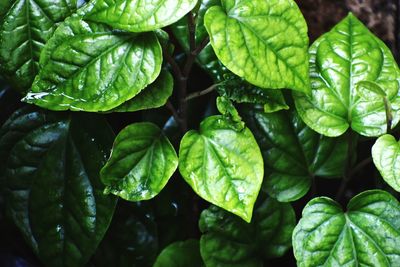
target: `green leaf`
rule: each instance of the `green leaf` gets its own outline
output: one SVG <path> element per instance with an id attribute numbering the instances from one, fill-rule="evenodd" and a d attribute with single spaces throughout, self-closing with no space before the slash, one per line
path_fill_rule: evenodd
<path id="1" fill-rule="evenodd" d="M 260 110 L 253 108 L 248 108 L 243 115 L 246 122 L 254 134 L 263 154 L 265 166 L 265 177 L 263 188 L 269 195 L 282 202 L 294 201 L 304 196 L 309 190 L 315 176 L 324 177 L 341 177 L 347 160 L 347 142 L 345 137 L 335 138 L 331 138 L 320 135 L 309 128 L 305 125 L 295 111 L 284 111 L 268 114 Z"/>
<path id="2" fill-rule="evenodd" d="M 59 110 L 107 111 L 120 105 L 135 96 L 144 88 L 155 80 L 160 73 L 162 61 L 162 54 L 161 47 L 155 34 L 151 33 L 135 34 L 116 31 L 105 25 L 86 21 L 74 15 L 62 23 L 47 44 L 40 58 L 41 70 L 34 83 L 31 91 L 24 100 L 48 109 Z"/>
<path id="3" fill-rule="evenodd" d="M 77 0 L 34 0 L 30 1 L 20 0 L 2 0 L 2 4 L 0 4 L 0 66 L 4 74 L 8 78 L 15 88 L 22 92 L 30 88 L 34 79 L 39 69 L 38 63 L 40 54 L 43 47 L 52 35 L 55 29 L 57 23 L 62 21 L 77 9 Z"/>
<path id="4" fill-rule="evenodd" d="M 179 170 L 181 174 L 186 181 L 200 197 L 243 218 L 247 222 L 251 221 L 253 207 L 260 189 L 263 177 L 263 161 L 261 153 L 257 144 L 252 134 L 249 129 L 245 128 L 241 131 L 237 131 L 234 126 L 227 119 L 222 116 L 212 116 L 205 119 L 200 125 L 200 131 L 190 130 L 182 139 L 179 152 Z"/>
<path id="5" fill-rule="evenodd" d="M 92 257 L 91 262 L 93 267 L 111 267 L 152 266 L 157 256 L 159 248 L 157 223 L 156 225 L 153 209 L 149 207 L 148 202 L 144 203 L 139 202 L 129 203 L 119 201 L 110 226 L 104 238 L 97 249 L 96 254 Z"/>
<path id="6" fill-rule="evenodd" d="M 85 18 L 97 22 L 105 23 L 115 28 L 135 32 L 146 32 L 165 27 L 177 21 L 195 7 L 197 0 L 182 0 L 178 1 L 174 0 L 152 0 L 139 2 L 134 0 L 95 0 L 91 2 L 92 6 L 85 15 Z"/>
<path id="7" fill-rule="evenodd" d="M 174 85 L 174 81 L 172 75 L 167 71 L 163 71 L 160 75 L 156 80 L 137 95 L 133 98 L 127 101 L 121 105 L 107 112 L 133 112 L 141 110 L 157 108 L 165 105 L 168 99 L 172 94 Z"/>
<path id="8" fill-rule="evenodd" d="M 308 93 L 310 89 L 308 71 L 308 56 L 307 52 L 308 46 L 307 25 L 296 3 L 292 0 L 275 0 L 271 1 L 259 0 L 250 1 L 244 0 L 222 0 L 222 6 L 214 6 L 208 9 L 204 19 L 206 28 L 210 36 L 210 40 L 216 54 L 223 64 L 232 72 L 258 87 L 275 89 L 288 88 Z"/>
<path id="9" fill-rule="evenodd" d="M 156 261 L 153 267 L 185 267 L 189 266 L 196 267 L 200 267 L 204 266 L 203 262 L 200 255 L 200 251 L 199 240 L 190 239 L 185 241 L 176 242 L 168 246 L 161 252 Z"/>
<path id="10" fill-rule="evenodd" d="M 359 82 L 366 81 L 374 82 L 383 89 L 393 107 L 393 127 L 397 124 L 400 118 L 400 97 L 398 93 L 399 88 L 400 72 L 391 52 L 384 43 L 375 36 L 353 15 L 349 15 L 329 32 L 318 39 L 310 48 L 310 70 L 312 89 L 312 95 L 307 95 L 296 92 L 294 94 L 296 107 L 300 115 L 309 127 L 322 134 L 333 137 L 342 135 L 350 127 L 359 134 L 366 136 L 378 136 L 386 133 L 386 122 L 384 101 L 375 97 L 370 99 L 364 99 L 358 94 L 356 89 Z"/>
<path id="11" fill-rule="evenodd" d="M 282 91 L 278 90 L 272 90 L 256 87 L 252 85 L 241 79 L 235 75 L 230 73 L 223 74 L 223 80 L 222 84 L 218 88 L 218 93 L 221 95 L 226 97 L 235 102 L 240 103 L 249 103 L 260 104 L 264 106 L 264 112 L 271 113 L 282 110 L 288 110 L 289 106 L 287 105 L 283 95 Z"/>
<path id="12" fill-rule="evenodd" d="M 369 81 L 360 81 L 356 86 L 356 90 L 359 95 L 364 99 L 377 98 L 382 100 L 386 97 L 386 93 L 385 92 L 377 83 Z"/>
<path id="13" fill-rule="evenodd" d="M 6 198 L 8 213 L 41 260 L 49 266 L 82 266 L 88 261 L 107 230 L 114 211 L 116 198 L 102 194 L 104 189 L 99 177 L 99 172 L 109 153 L 114 135 L 106 122 L 101 117 L 88 114 L 79 114 L 69 115 L 65 113 L 52 113 L 28 107 L 20 110 L 13 114 L 0 130 L 0 162 L 6 163 L 2 172 L 6 179 Z"/>
<path id="14" fill-rule="evenodd" d="M 237 110 L 233 104 L 228 98 L 224 97 L 217 97 L 216 103 L 218 111 L 228 120 L 230 120 L 234 126 L 238 131 L 242 130 L 245 126 L 243 121 Z"/>
<path id="15" fill-rule="evenodd" d="M 236 217 L 214 206 L 202 212 L 199 223 L 200 230 L 203 234 L 200 243 L 201 255 L 207 266 L 224 266 L 228 267 L 237 266 L 263 266 L 263 259 L 282 257 L 291 246 L 291 235 L 296 223 L 295 214 L 290 204 L 280 203 L 272 199 L 267 199 L 254 212 L 254 218 L 251 224 L 248 224 Z"/>
<path id="16" fill-rule="evenodd" d="M 373 161 L 375 165 L 379 171 L 384 180 L 394 189 L 400 193 L 400 145 L 392 135 L 387 135 L 380 136 L 372 148 L 372 153 Z"/>
<path id="17" fill-rule="evenodd" d="M 385 266 L 397 266 L 400 261 L 400 214 L 400 204 L 394 197 L 385 191 L 377 190 L 370 190 L 362 193 L 353 198 L 347 206 L 347 212 L 343 212 L 339 204 L 327 197 L 321 197 L 311 200 L 303 210 L 303 216 L 293 232 L 293 241 L 294 253 L 299 267 L 328 266 L 372 266 L 376 267 Z"/>
<path id="18" fill-rule="evenodd" d="M 101 180 L 106 186 L 106 192 L 114 194 L 130 201 L 148 200 L 155 196 L 164 188 L 168 181 L 175 171 L 178 165 L 178 159 L 174 148 L 167 138 L 155 124 L 143 122 L 145 123 L 135 123 L 128 126 L 119 133 L 114 143 L 112 152 L 110 158 L 105 166 L 101 169 Z"/>

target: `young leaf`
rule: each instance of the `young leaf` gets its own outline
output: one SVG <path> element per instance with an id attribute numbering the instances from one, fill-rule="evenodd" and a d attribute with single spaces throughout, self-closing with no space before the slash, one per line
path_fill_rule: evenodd
<path id="1" fill-rule="evenodd" d="M 387 96 L 385 92 L 381 87 L 380 85 L 374 82 L 368 81 L 360 81 L 356 86 L 356 90 L 360 97 L 367 100 L 371 98 L 377 98 L 382 100 Z"/>
<path id="2" fill-rule="evenodd" d="M 77 9 L 77 0 L 49 0 L 33 1 L 11 0 L 3 0 L 0 9 L 0 67 L 3 71 L 3 75 L 7 76 L 13 85 L 13 88 L 17 88 L 21 92 L 25 92 L 31 85 L 39 69 L 38 65 L 39 57 L 43 47 L 52 35 L 54 31 L 56 24 L 62 21 Z"/>
<path id="3" fill-rule="evenodd" d="M 165 105 L 168 99 L 171 95 L 173 90 L 174 84 L 173 78 L 171 74 L 167 71 L 163 71 L 160 75 L 156 80 L 137 95 L 133 98 L 127 101 L 121 105 L 107 112 L 133 112 L 141 110 L 157 108 Z"/>
<path id="4" fill-rule="evenodd" d="M 176 242 L 168 246 L 162 251 L 158 257 L 153 267 L 172 267 L 170 266 L 179 267 L 185 267 L 189 266 L 196 267 L 200 267 L 204 266 L 202 259 L 200 255 L 200 251 L 199 240 L 190 239 L 189 240 Z"/>
<path id="5" fill-rule="evenodd" d="M 400 223 L 398 219 L 400 215 L 400 203 L 389 193 L 379 190 L 370 190 L 362 193 L 353 198 L 347 206 L 347 212 L 343 212 L 339 204 L 327 197 L 321 197 L 313 199 L 307 204 L 302 213 L 303 217 L 299 222 L 293 233 L 293 249 L 299 267 L 327 266 L 373 266 L 378 267 L 397 266 L 400 259 Z"/>
<path id="6" fill-rule="evenodd" d="M 394 119 L 391 125 L 396 126 L 400 118 L 400 96 L 398 95 L 400 75 L 398 67 L 390 51 L 384 43 L 375 36 L 353 15 L 350 14 L 329 32 L 318 39 L 310 48 L 310 70 L 312 89 L 311 95 L 294 92 L 295 102 L 299 114 L 309 127 L 322 134 L 333 137 L 342 135 L 350 127 L 355 131 L 364 136 L 379 136 L 386 132 L 386 125 L 385 106 L 383 100 L 378 98 L 364 99 L 358 94 L 356 88 L 358 83 L 364 81 L 374 82 L 382 88 L 393 108 Z"/>
<path id="7" fill-rule="evenodd" d="M 162 60 L 162 53 L 160 44 L 154 33 L 135 34 L 115 31 L 106 25 L 86 21 L 77 16 L 73 16 L 61 24 L 47 44 L 40 58 L 41 70 L 34 83 L 31 92 L 25 97 L 25 101 L 53 110 L 65 110 L 106 111 L 116 107 L 135 96 L 144 88 L 155 80 L 160 73 Z"/>
<path id="8" fill-rule="evenodd" d="M 244 111 L 244 118 L 247 124 L 253 132 L 263 154 L 265 166 L 265 177 L 263 187 L 266 192 L 271 196 L 282 202 L 294 201 L 302 197 L 309 191 L 312 181 L 315 176 L 324 177 L 339 177 L 342 175 L 347 158 L 347 143 L 346 138 L 342 137 L 338 138 L 331 138 L 320 135 L 309 128 L 305 125 L 295 111 L 284 111 L 268 114 L 260 110 L 253 108 L 249 108 Z"/>
<path id="9" fill-rule="evenodd" d="M 263 259 L 273 258 L 283 256 L 287 250 L 291 247 L 291 236 L 296 222 L 294 212 L 290 204 L 280 203 L 272 199 L 267 199 L 263 204 L 254 211 L 254 218 L 250 225 L 236 217 L 214 206 L 202 212 L 199 223 L 199 228 L 203 234 L 201 238 L 200 245 L 201 255 L 207 266 L 224 266 L 228 267 L 235 266 L 263 266 Z"/>
<path id="10" fill-rule="evenodd" d="M 293 0 L 256 0 L 252 1 L 242 0 L 235 1 L 229 0 L 222 0 L 222 6 L 214 6 L 208 9 L 204 19 L 206 28 L 210 36 L 210 40 L 216 54 L 223 64 L 232 72 L 258 87 L 275 89 L 288 88 L 308 93 L 310 89 L 308 71 L 308 56 L 307 52 L 308 46 L 307 25 L 299 9 Z"/>
<path id="11" fill-rule="evenodd" d="M 257 144 L 252 134 L 249 129 L 245 128 L 241 131 L 237 131 L 224 116 L 212 116 L 207 118 L 201 123 L 199 131 L 189 131 L 182 139 L 179 152 L 179 170 L 185 180 L 200 197 L 243 218 L 245 221 L 250 222 L 254 204 L 260 189 L 263 177 L 263 162 L 261 153 Z"/>
<path id="12" fill-rule="evenodd" d="M 400 145 L 392 135 L 386 135 L 380 136 L 372 148 L 372 153 L 373 161 L 383 178 L 392 188 L 399 192 L 400 192 Z"/>
<path id="13" fill-rule="evenodd" d="M 217 97 L 217 99 L 216 103 L 218 111 L 226 118 L 231 121 L 235 128 L 240 131 L 241 130 L 245 127 L 244 123 L 242 119 L 237 110 L 233 104 L 228 98 L 224 97 Z"/>
<path id="14" fill-rule="evenodd" d="M 83 266 L 92 255 L 107 229 L 114 211 L 116 198 L 103 195 L 104 187 L 100 181 L 99 172 L 109 153 L 114 135 L 106 122 L 100 117 L 87 114 L 78 114 L 70 115 L 63 113 L 52 113 L 28 107 L 20 110 L 13 114 L 0 130 L 0 161 L 4 163 L 4 168 L 2 172 L 6 179 L 6 197 L 8 213 L 41 260 L 49 266 Z"/>
<path id="15" fill-rule="evenodd" d="M 146 32 L 162 28 L 171 24 L 177 21 L 191 10 L 193 9 L 197 2 L 197 0 L 182 0 L 178 1 L 174 0 L 152 0 L 146 1 L 124 0 L 95 0 L 91 2 L 92 8 L 85 14 L 85 18 L 97 22 L 105 23 L 115 28 L 135 32 Z"/>
<path id="16" fill-rule="evenodd" d="M 164 188 L 168 181 L 175 171 L 178 165 L 178 159 L 174 148 L 167 138 L 155 124 L 149 123 L 136 123 L 128 126 L 119 133 L 114 143 L 112 152 L 110 158 L 105 166 L 101 169 L 101 180 L 106 186 L 106 192 L 110 192 L 127 200 L 132 201 L 148 200 L 155 196 Z"/>

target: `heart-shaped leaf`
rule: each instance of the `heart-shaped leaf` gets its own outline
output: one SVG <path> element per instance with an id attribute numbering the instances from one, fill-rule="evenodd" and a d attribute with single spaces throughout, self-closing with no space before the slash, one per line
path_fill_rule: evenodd
<path id="1" fill-rule="evenodd" d="M 160 44 L 154 33 L 135 34 L 115 31 L 111 28 L 103 24 L 86 21 L 77 16 L 73 16 L 60 25 L 44 49 L 40 60 L 41 70 L 34 83 L 31 92 L 25 97 L 25 101 L 53 110 L 63 110 L 106 111 L 116 107 L 135 96 L 144 88 L 155 80 L 160 73 L 162 60 L 162 53 Z"/>
<path id="2" fill-rule="evenodd" d="M 168 181 L 175 171 L 178 165 L 178 159 L 174 148 L 167 138 L 155 124 L 151 123 L 135 123 L 128 126 L 119 133 L 114 143 L 110 159 L 101 171 L 101 180 L 106 186 L 106 191 L 119 196 L 127 200 L 134 201 L 147 200 L 153 198 L 164 188 Z"/>
<path id="3" fill-rule="evenodd" d="M 109 111 L 110 112 L 133 112 L 141 110 L 156 108 L 160 107 L 166 104 L 167 100 L 171 96 L 173 89 L 174 85 L 174 81 L 172 75 L 167 71 L 163 71 L 158 78 L 154 82 L 144 89 L 137 95 L 133 98 L 127 101 L 121 105 Z"/>
<path id="4" fill-rule="evenodd" d="M 210 36 L 210 41 L 219 60 L 232 72 L 258 87 L 275 89 L 288 88 L 308 93 L 310 89 L 308 71 L 308 46 L 307 25 L 296 3 L 292 0 L 275 0 L 271 1 L 259 0 L 250 1 L 244 0 L 222 0 L 222 6 L 214 6 L 208 9 L 204 19 L 206 29 Z"/>
<path id="5" fill-rule="evenodd" d="M 83 266 L 92 255 L 107 229 L 114 211 L 116 197 L 103 195 L 104 188 L 99 177 L 99 171 L 105 162 L 111 147 L 114 136 L 107 123 L 101 117 L 87 114 L 79 114 L 69 115 L 65 113 L 52 113 L 28 107 L 20 110 L 13 114 L 0 130 L 0 162 L 4 163 L 1 172 L 6 179 L 6 198 L 8 213 L 41 260 L 49 266 Z"/>
<path id="6" fill-rule="evenodd" d="M 379 171 L 384 180 L 394 189 L 400 193 L 400 145 L 392 135 L 382 135 L 375 143 L 372 148 L 372 153 L 373 161 L 375 165 Z"/>
<path id="7" fill-rule="evenodd" d="M 200 267 L 204 266 L 202 259 L 200 255 L 200 249 L 199 240 L 190 239 L 189 240 L 176 242 L 168 246 L 161 252 L 156 261 L 153 267 L 172 267 L 170 266 L 179 267 L 188 267 L 186 266 Z"/>
<path id="8" fill-rule="evenodd" d="M 178 1 L 174 0 L 149 0 L 145 1 L 127 0 L 95 0 L 91 2 L 92 8 L 85 14 L 85 18 L 94 21 L 108 24 L 115 28 L 135 32 L 146 32 L 165 27 L 177 21 L 191 10 L 193 9 L 197 2 L 197 0 L 182 0 Z"/>
<path id="9" fill-rule="evenodd" d="M 179 170 L 183 177 L 198 195 L 206 200 L 243 218 L 245 221 L 250 222 L 254 204 L 260 189 L 263 177 L 263 161 L 261 153 L 257 144 L 252 134 L 248 128 L 238 131 L 232 123 L 222 116 L 212 116 L 207 118 L 201 123 L 199 131 L 189 131 L 182 139 L 179 152 Z"/>
<path id="10" fill-rule="evenodd" d="M 312 88 L 311 95 L 294 92 L 295 102 L 299 114 L 308 126 L 320 133 L 332 137 L 342 135 L 350 127 L 361 135 L 370 136 L 378 136 L 386 133 L 386 125 L 385 106 L 383 100 L 379 98 L 364 99 L 358 94 L 356 89 L 359 82 L 366 81 L 374 82 L 382 88 L 392 106 L 394 118 L 392 125 L 396 125 L 400 118 L 400 98 L 398 94 L 400 77 L 400 71 L 390 51 L 384 43 L 375 36 L 353 15 L 350 14 L 329 32 L 318 39 L 310 48 L 310 72 Z"/>
<path id="11" fill-rule="evenodd" d="M 77 9 L 77 0 L 32 0 L 28 1 L 22 0 L 2 0 L 0 7 L 0 67 L 3 71 L 2 75 L 7 76 L 15 88 L 22 92 L 30 88 L 34 79 L 39 69 L 38 63 L 40 54 L 43 47 L 52 35 L 55 29 L 56 24 L 62 21 Z"/>
<path id="12" fill-rule="evenodd" d="M 265 166 L 265 177 L 263 187 L 269 195 L 283 202 L 293 201 L 299 199 L 307 193 L 315 176 L 324 177 L 340 177 L 343 173 L 347 158 L 347 141 L 345 137 L 335 138 L 330 138 L 321 135 L 308 128 L 298 115 L 296 111 L 282 111 L 269 114 L 255 108 L 247 108 L 244 112 L 244 118 L 250 128 L 254 134 L 263 154 Z"/>
<path id="13" fill-rule="evenodd" d="M 311 200 L 304 209 L 300 220 L 293 233 L 293 249 L 299 267 L 327 266 L 371 266 L 378 267 L 397 266 L 400 261 L 400 203 L 389 193 L 379 190 L 370 190 L 362 193 L 353 198 L 347 206 L 347 211 L 343 212 L 339 204 L 327 197 L 321 197 Z"/>
<path id="14" fill-rule="evenodd" d="M 199 227 L 203 234 L 200 243 L 201 255 L 207 266 L 263 266 L 263 259 L 273 258 L 282 256 L 291 246 L 291 236 L 296 222 L 294 212 L 290 204 L 280 203 L 272 199 L 266 199 L 254 212 L 254 216 L 253 221 L 249 224 L 217 207 L 213 206 L 202 212 L 199 223 Z"/>

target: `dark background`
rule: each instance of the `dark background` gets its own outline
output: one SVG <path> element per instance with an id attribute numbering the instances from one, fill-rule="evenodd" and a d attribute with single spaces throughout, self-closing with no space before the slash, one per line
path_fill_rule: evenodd
<path id="1" fill-rule="evenodd" d="M 388 0 L 296 0 L 308 22 L 310 41 L 311 43 L 322 34 L 326 32 L 350 12 L 352 12 L 359 18 L 380 38 L 388 45 L 399 62 L 400 52 L 400 34 L 399 30 L 400 18 L 400 1 Z M 189 207 L 185 203 L 185 198 L 193 198 L 193 195 L 186 195 L 181 198 L 174 199 L 169 206 L 165 206 L 164 198 L 170 198 L 174 193 L 172 187 L 187 189 L 185 184 L 174 178 L 169 185 L 169 191 L 151 204 L 150 211 L 134 205 L 120 201 L 118 208 L 116 213 L 122 220 L 113 222 L 116 228 L 125 227 L 132 230 L 125 234 L 131 234 L 135 240 L 129 247 L 140 243 L 142 247 L 146 242 L 152 250 L 152 238 L 158 234 L 158 243 L 164 245 L 168 243 L 174 235 L 180 240 L 197 234 L 190 234 L 185 236 L 184 231 L 192 231 L 190 224 L 195 225 L 196 218 L 187 217 Z M 4 213 L 0 211 L 0 267 L 17 266 L 41 266 L 40 262 L 34 256 L 13 224 L 5 219 Z M 344 204 L 354 195 L 365 190 L 373 188 L 382 188 L 389 190 L 381 181 L 374 167 L 370 163 L 360 171 L 350 183 L 343 200 Z M 313 196 L 319 195 L 334 196 L 340 184 L 339 180 L 323 180 L 319 179 L 310 193 L 302 199 L 293 203 L 298 219 L 304 206 Z M 0 79 L 0 126 L 12 112 L 20 106 L 19 96 L 7 87 L 6 83 Z M 138 114 L 118 114 L 108 115 L 107 118 L 117 133 L 123 126 L 133 121 L 149 119 L 146 113 Z M 370 156 L 370 150 L 374 140 L 361 139 L 357 149 L 358 162 Z M 285 267 L 296 266 L 291 250 L 285 257 L 267 262 L 265 266 L 281 266 Z M 191 81 L 196 86 L 195 90 L 208 87 L 211 81 L 204 73 L 195 71 Z M 142 219 L 148 217 L 147 211 L 158 225 L 153 224 L 146 230 L 147 238 L 144 243 L 140 239 L 139 232 L 135 233 L 134 229 L 140 229 L 144 225 L 148 225 Z M 91 264 L 97 266 L 108 266 L 101 258 L 92 260 Z M 143 247 L 138 249 L 133 257 L 139 257 L 141 253 L 149 253 L 146 249 L 142 251 Z M 126 210 L 139 209 L 138 215 L 127 214 Z M 112 243 L 123 242 L 116 237 L 108 236 Z M 174 215 L 174 221 L 169 222 L 168 216 L 169 209 Z M 117 266 L 114 256 L 110 256 L 110 264 Z M 160 109 L 161 118 L 165 118 L 166 110 Z M 118 255 L 116 261 L 131 257 Z M 103 252 L 113 250 L 104 245 L 102 248 Z M 168 211 L 162 214 L 156 213 L 159 209 Z M 124 220 L 129 221 L 128 225 L 120 225 Z M 125 254 L 124 247 L 116 249 Z M 2 200 L 0 194 L 0 209 L 2 205 Z M 145 262 L 136 266 L 146 266 Z M 171 226 L 178 221 L 178 225 Z M 201 202 L 200 206 L 205 204 Z"/>

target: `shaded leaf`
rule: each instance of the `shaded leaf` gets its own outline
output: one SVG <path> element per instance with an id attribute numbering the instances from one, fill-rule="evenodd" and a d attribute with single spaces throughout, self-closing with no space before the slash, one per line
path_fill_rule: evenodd
<path id="1" fill-rule="evenodd" d="M 52 113 L 35 109 L 31 107 L 26 107 L 14 113 L 0 130 L 0 161 L 5 163 L 1 171 L 6 179 L 6 201 L 8 213 L 41 260 L 49 266 L 81 266 L 90 258 L 108 228 L 114 209 L 116 198 L 103 195 L 104 188 L 100 181 L 99 174 L 100 168 L 105 163 L 114 136 L 107 123 L 100 117 L 87 114 L 79 114 L 69 115 L 65 113 Z"/>
<path id="2" fill-rule="evenodd" d="M 200 251 L 199 240 L 190 239 L 189 240 L 176 242 L 168 246 L 161 252 L 153 266 L 156 267 L 188 267 L 186 266 L 200 267 L 204 266 L 203 262 L 200 255 Z"/>

